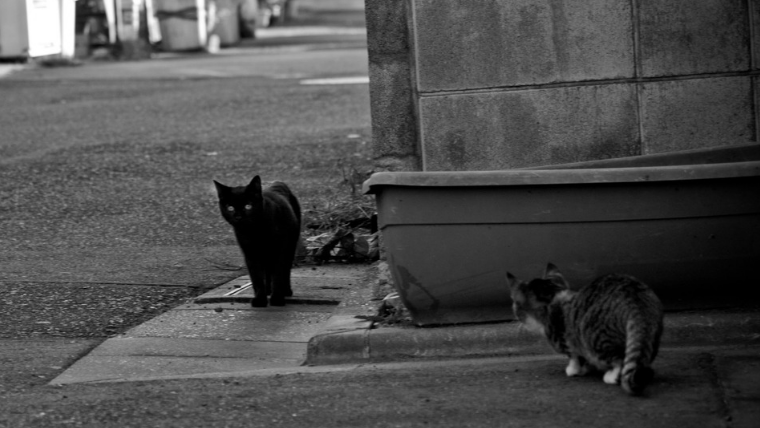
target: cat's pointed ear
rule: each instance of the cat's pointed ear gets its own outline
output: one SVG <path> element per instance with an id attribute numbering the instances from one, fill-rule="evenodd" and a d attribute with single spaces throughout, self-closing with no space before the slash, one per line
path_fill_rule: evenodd
<path id="1" fill-rule="evenodd" d="M 557 266 L 551 263 L 548 263 L 545 271 L 544 278 L 549 280 L 556 285 L 562 288 L 569 289 L 569 285 Z"/>
<path id="2" fill-rule="evenodd" d="M 224 185 L 220 183 L 215 180 L 213 180 L 217 193 L 220 196 L 226 193 L 229 189 L 229 187 Z"/>
<path id="3" fill-rule="evenodd" d="M 246 188 L 246 192 L 251 193 L 254 195 L 261 195 L 262 193 L 262 189 L 261 180 L 259 175 L 257 175 L 253 177 L 253 178 Z"/>
<path id="4" fill-rule="evenodd" d="M 520 281 L 513 275 L 509 272 L 506 272 L 506 278 L 509 289 L 512 290 L 518 285 Z"/>

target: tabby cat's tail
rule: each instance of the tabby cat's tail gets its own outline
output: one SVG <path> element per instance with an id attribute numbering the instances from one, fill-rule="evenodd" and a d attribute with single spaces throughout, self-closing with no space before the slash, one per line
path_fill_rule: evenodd
<path id="1" fill-rule="evenodd" d="M 658 349 L 661 331 L 653 332 L 643 327 L 642 323 L 632 320 L 628 320 L 626 327 L 626 349 L 623 367 L 621 374 L 621 385 L 625 391 L 632 395 L 638 395 L 642 394 L 645 388 L 652 380 L 654 376 L 654 371 L 650 366 L 656 356 Z"/>

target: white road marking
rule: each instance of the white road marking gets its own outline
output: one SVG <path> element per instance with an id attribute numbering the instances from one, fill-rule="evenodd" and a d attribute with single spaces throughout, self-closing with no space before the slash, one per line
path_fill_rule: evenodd
<path id="1" fill-rule="evenodd" d="M 346 77 L 324 78 L 309 79 L 301 80 L 299 84 L 306 85 L 335 85 L 358 84 L 365 84 L 369 83 L 369 76 L 354 76 L 352 77 Z"/>

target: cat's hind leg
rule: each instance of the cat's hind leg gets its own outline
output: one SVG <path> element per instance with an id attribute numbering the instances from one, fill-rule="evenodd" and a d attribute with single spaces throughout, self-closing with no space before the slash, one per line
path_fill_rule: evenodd
<path id="1" fill-rule="evenodd" d="M 281 294 L 274 292 L 276 293 L 273 293 L 269 300 L 269 303 L 273 306 L 285 306 L 285 296 Z"/>
<path id="2" fill-rule="evenodd" d="M 282 293 L 284 297 L 289 297 L 293 296 L 293 293 L 291 281 L 291 271 L 295 262 L 296 251 L 300 240 L 300 232 L 285 246 L 284 251 L 285 256 L 284 256 L 282 264 L 279 268 L 278 275 L 280 279 L 280 283 L 276 286 L 280 287 Z"/>
<path id="3" fill-rule="evenodd" d="M 293 294 L 291 280 L 291 271 L 296 262 L 296 257 L 298 246 L 301 241 L 300 236 L 300 229 L 299 233 L 292 239 L 291 244 L 286 247 L 285 251 L 288 255 L 286 264 L 282 267 L 283 269 L 284 281 L 283 292 L 286 297 L 291 297 Z M 300 223 L 300 207 L 298 207 L 296 200 L 296 206 Z"/>
<path id="4" fill-rule="evenodd" d="M 269 301 L 272 306 L 284 306 L 286 297 L 292 296 L 292 291 L 290 285 L 290 260 L 286 263 L 280 263 L 272 274 L 272 293 Z"/>
<path id="5" fill-rule="evenodd" d="M 571 356 L 565 371 L 568 377 L 579 376 L 583 376 L 589 372 L 588 367 L 585 361 L 582 357 Z"/>
<path id="6" fill-rule="evenodd" d="M 609 370 L 605 372 L 603 379 L 606 384 L 620 384 L 620 376 L 622 369 L 622 365 L 619 363 L 613 365 Z"/>
<path id="7" fill-rule="evenodd" d="M 273 275 L 267 270 L 265 274 L 265 278 L 266 292 L 267 295 L 271 295 L 273 292 Z"/>

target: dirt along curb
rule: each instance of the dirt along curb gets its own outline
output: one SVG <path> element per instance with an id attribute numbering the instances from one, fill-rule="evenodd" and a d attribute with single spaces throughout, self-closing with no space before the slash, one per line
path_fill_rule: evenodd
<path id="1" fill-rule="evenodd" d="M 439 326 L 435 327 L 395 326 L 384 326 L 365 318 L 370 314 L 376 315 L 380 303 L 377 295 L 378 269 L 369 269 L 365 286 L 346 297 L 324 324 L 322 329 L 308 341 L 305 365 L 324 365 L 394 361 L 427 358 L 465 358 L 469 357 L 546 355 L 554 353 L 542 336 L 524 330 L 515 322 Z M 760 311 L 753 309 L 717 309 L 666 313 L 662 347 L 717 347 L 760 344 Z"/>

